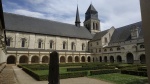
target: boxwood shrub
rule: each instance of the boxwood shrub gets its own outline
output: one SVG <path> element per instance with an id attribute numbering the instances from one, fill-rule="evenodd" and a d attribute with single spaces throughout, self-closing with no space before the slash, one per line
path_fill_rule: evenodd
<path id="1" fill-rule="evenodd" d="M 104 69 L 100 70 L 96 70 L 90 71 L 90 75 L 98 75 L 103 74 L 116 73 L 120 73 L 120 70 L 118 69 Z"/>
<path id="2" fill-rule="evenodd" d="M 30 75 L 37 80 L 41 81 L 46 80 L 48 80 L 48 74 L 46 75 L 40 75 L 36 74 L 33 70 L 23 66 L 21 66 L 23 71 L 24 71 Z M 86 71 L 83 71 L 79 72 L 73 72 L 60 74 L 60 77 L 61 79 L 70 78 L 80 77 L 87 76 L 88 72 Z"/>
<path id="3" fill-rule="evenodd" d="M 106 66 L 108 67 L 104 66 L 100 66 L 102 67 L 83 67 L 79 68 L 81 67 L 73 68 L 67 68 L 67 71 L 79 71 L 88 70 L 92 70 L 105 69 L 115 69 L 117 67 L 113 66 Z"/>
<path id="4" fill-rule="evenodd" d="M 142 76 L 147 77 L 147 71 L 140 71 L 128 70 L 121 70 L 121 73 L 124 74 L 134 75 L 138 76 Z"/>

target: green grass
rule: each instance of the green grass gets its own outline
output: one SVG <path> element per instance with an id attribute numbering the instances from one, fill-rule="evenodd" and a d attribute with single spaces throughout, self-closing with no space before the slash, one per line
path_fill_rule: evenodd
<path id="1" fill-rule="evenodd" d="M 35 70 L 37 71 L 33 71 L 39 75 L 48 75 L 49 71 L 50 70 Z M 60 67 L 59 69 L 59 73 L 62 74 L 63 73 L 67 73 L 67 68 L 65 67 Z"/>
<path id="2" fill-rule="evenodd" d="M 148 83 L 148 78 L 146 77 L 135 76 L 122 74 L 116 73 L 112 73 L 114 74 L 106 74 L 98 75 L 88 76 L 90 77 L 102 80 L 110 82 L 117 84 L 144 84 Z"/>

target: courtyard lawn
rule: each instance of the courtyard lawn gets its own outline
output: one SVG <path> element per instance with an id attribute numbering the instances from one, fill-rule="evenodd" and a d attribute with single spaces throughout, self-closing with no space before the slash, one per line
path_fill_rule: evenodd
<path id="1" fill-rule="evenodd" d="M 148 83 L 148 78 L 146 77 L 135 76 L 123 74 L 115 73 L 111 74 L 109 74 L 95 75 L 89 76 L 89 77 L 98 79 L 110 82 L 117 84 L 144 84 Z"/>
<path id="2" fill-rule="evenodd" d="M 35 74 L 42 75 L 48 75 L 49 71 L 50 70 L 37 70 L 33 72 L 37 73 Z M 59 73 L 62 74 L 63 73 L 67 73 L 67 68 L 63 67 L 60 67 L 59 69 Z"/>

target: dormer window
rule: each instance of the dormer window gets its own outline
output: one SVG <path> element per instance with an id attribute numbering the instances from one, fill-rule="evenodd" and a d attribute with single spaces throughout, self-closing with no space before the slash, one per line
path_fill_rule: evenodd
<path id="1" fill-rule="evenodd" d="M 21 40 L 21 47 L 25 47 L 26 45 L 26 40 L 27 39 L 23 38 Z"/>
<path id="2" fill-rule="evenodd" d="M 111 49 L 110 47 L 110 51 L 113 51 L 112 47 Z"/>
<path id="3" fill-rule="evenodd" d="M 7 42 L 7 46 L 11 47 L 9 46 L 11 46 L 12 38 L 11 37 L 7 37 L 6 42 Z"/>
<path id="4" fill-rule="evenodd" d="M 121 48 L 117 47 L 117 51 L 121 50 L 119 49 Z"/>
<path id="5" fill-rule="evenodd" d="M 105 40 L 105 44 L 106 43 L 108 42 L 106 36 L 104 40 Z"/>
<path id="6" fill-rule="evenodd" d="M 82 43 L 82 50 L 85 50 L 85 45 L 86 44 Z"/>
<path id="7" fill-rule="evenodd" d="M 63 42 L 63 49 L 66 49 L 66 42 Z"/>
<path id="8" fill-rule="evenodd" d="M 104 49 L 104 52 L 107 52 L 107 49 Z"/>
<path id="9" fill-rule="evenodd" d="M 142 48 L 146 48 L 145 47 L 144 45 L 140 45 L 141 50 Z"/>
<path id="10" fill-rule="evenodd" d="M 54 49 L 54 41 L 52 39 L 50 42 L 50 49 Z"/>
<path id="11" fill-rule="evenodd" d="M 43 46 L 43 42 L 40 38 L 38 41 L 38 48 L 42 48 Z"/>
<path id="12" fill-rule="evenodd" d="M 130 31 L 131 31 L 131 38 L 134 39 L 138 38 L 139 36 L 139 28 L 135 25 L 133 25 Z"/>

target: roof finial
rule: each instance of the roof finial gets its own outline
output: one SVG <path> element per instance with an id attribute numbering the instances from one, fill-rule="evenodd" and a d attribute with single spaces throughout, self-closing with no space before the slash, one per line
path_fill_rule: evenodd
<path id="1" fill-rule="evenodd" d="M 92 4 L 92 0 L 91 0 L 91 4 Z"/>
<path id="2" fill-rule="evenodd" d="M 80 27 L 80 18 L 79 14 L 78 5 L 77 6 L 76 16 L 75 25 L 78 27 Z"/>

